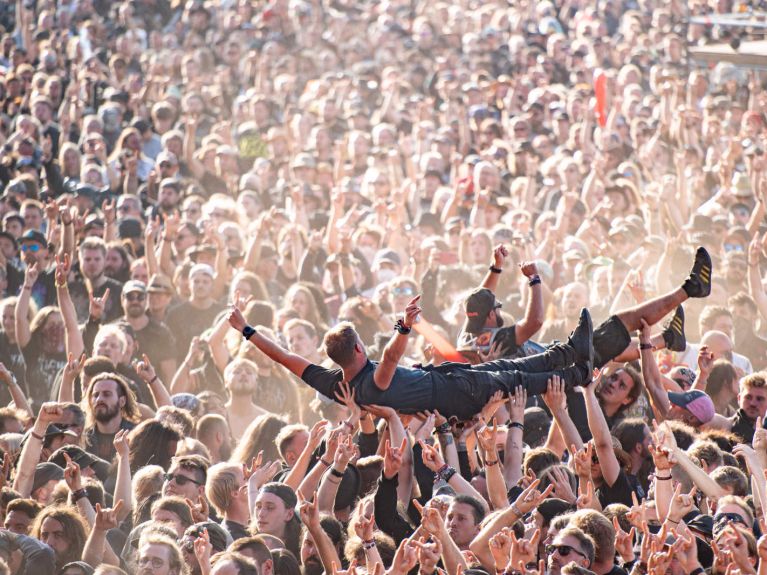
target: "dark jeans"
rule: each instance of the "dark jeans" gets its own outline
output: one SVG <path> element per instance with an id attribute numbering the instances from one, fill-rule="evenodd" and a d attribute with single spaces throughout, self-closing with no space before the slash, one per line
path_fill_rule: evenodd
<path id="1" fill-rule="evenodd" d="M 574 362 L 574 353 L 567 345 L 555 344 L 541 354 L 519 359 L 500 359 L 473 366 L 465 364 L 450 363 L 432 368 L 435 372 L 434 403 L 436 409 L 445 417 L 453 416 L 463 420 L 469 419 L 481 411 L 494 393 L 501 390 L 505 394 L 512 393 L 519 386 L 524 387 L 529 395 L 538 395 L 546 392 L 548 380 L 555 375 L 562 377 L 569 387 L 584 383 L 585 369 L 581 367 L 564 367 Z"/>

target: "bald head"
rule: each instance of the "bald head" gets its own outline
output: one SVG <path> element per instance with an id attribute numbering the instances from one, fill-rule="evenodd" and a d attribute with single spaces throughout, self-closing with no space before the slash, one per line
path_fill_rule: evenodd
<path id="1" fill-rule="evenodd" d="M 705 333 L 701 340 L 701 345 L 707 346 L 713 355 L 715 360 L 722 359 L 732 360 L 733 345 L 731 339 L 724 332 L 712 330 Z"/>

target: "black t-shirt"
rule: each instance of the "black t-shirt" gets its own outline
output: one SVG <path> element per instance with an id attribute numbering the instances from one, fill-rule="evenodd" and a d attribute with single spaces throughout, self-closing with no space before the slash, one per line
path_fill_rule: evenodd
<path id="1" fill-rule="evenodd" d="M 221 527 L 228 531 L 234 541 L 240 539 L 245 538 L 250 536 L 250 534 L 245 526 L 235 522 L 224 519 L 221 523 Z"/>
<path id="2" fill-rule="evenodd" d="M 139 345 L 138 354 L 146 353 L 150 361 L 157 370 L 160 362 L 176 357 L 176 340 L 173 334 L 165 324 L 157 321 L 150 318 L 150 320 L 144 328 L 135 332 L 136 338 Z"/>
<path id="3" fill-rule="evenodd" d="M 735 434 L 741 438 L 743 443 L 750 444 L 752 443 L 755 430 L 755 421 L 748 417 L 742 409 L 739 409 L 730 419 L 732 422 L 731 432 Z"/>
<path id="4" fill-rule="evenodd" d="M 114 279 L 107 277 L 105 283 L 94 289 L 94 297 L 102 297 L 108 288 L 110 291 L 110 295 L 105 307 L 102 322 L 107 323 L 111 322 L 119 318 L 122 314 L 121 300 L 122 284 Z M 82 323 L 87 320 L 89 313 L 90 298 L 85 283 L 81 281 L 70 282 L 70 295 L 76 310 L 78 321 Z"/>
<path id="5" fill-rule="evenodd" d="M 107 461 L 112 461 L 116 452 L 113 444 L 114 438 L 116 434 L 103 434 L 99 432 L 95 426 L 85 431 L 85 450 Z M 135 424 L 123 419 L 120 425 L 120 430 L 130 430 L 134 428 Z"/>
<path id="6" fill-rule="evenodd" d="M 187 355 L 193 337 L 201 335 L 204 331 L 211 327 L 215 319 L 224 307 L 215 302 L 206 309 L 201 309 L 188 302 L 184 302 L 168 311 L 166 324 L 176 338 L 175 358 L 180 361 Z"/>
<path id="7" fill-rule="evenodd" d="M 6 333 L 0 330 L 0 361 L 14 376 L 19 386 L 28 394 L 26 387 L 26 366 L 23 355 L 17 344 L 11 344 Z M 11 400 L 10 394 L 6 386 L 0 386 L 0 402 L 6 406 Z"/>
<path id="8" fill-rule="evenodd" d="M 27 367 L 26 376 L 26 381 L 30 396 L 37 407 L 49 398 L 49 392 L 58 373 L 66 364 L 66 352 L 45 353 L 40 338 L 33 338 L 22 350 L 24 361 Z"/>
<path id="9" fill-rule="evenodd" d="M 597 489 L 596 494 L 603 509 L 612 503 L 620 503 L 629 506 L 633 505 L 631 494 L 634 490 L 628 477 L 624 471 L 621 469 L 613 485 L 609 486 L 605 483 Z"/>

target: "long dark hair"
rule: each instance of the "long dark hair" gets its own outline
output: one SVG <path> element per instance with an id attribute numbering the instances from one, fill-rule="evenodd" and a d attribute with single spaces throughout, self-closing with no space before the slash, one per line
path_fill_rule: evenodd
<path id="1" fill-rule="evenodd" d="M 130 434 L 130 448 L 129 457 L 131 473 L 135 473 L 139 469 L 148 465 L 160 465 L 166 472 L 169 468 L 174 453 L 170 453 L 169 444 L 173 442 L 178 442 L 181 438 L 181 434 L 176 428 L 156 420 L 146 420 L 138 425 Z"/>

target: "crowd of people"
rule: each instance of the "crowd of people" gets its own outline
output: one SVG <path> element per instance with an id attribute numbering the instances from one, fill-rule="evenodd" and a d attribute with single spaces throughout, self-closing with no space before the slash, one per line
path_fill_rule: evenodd
<path id="1" fill-rule="evenodd" d="M 737 40 L 733 28 L 690 18 L 748 11 L 742 0 L 354 1 L 350 0 L 8 0 L 0 9 L 0 575 L 336 575 L 533 574 L 738 575 L 767 572 L 767 298 L 763 270 L 767 257 L 767 77 L 725 62 L 704 68 L 690 58 L 689 47 Z"/>

